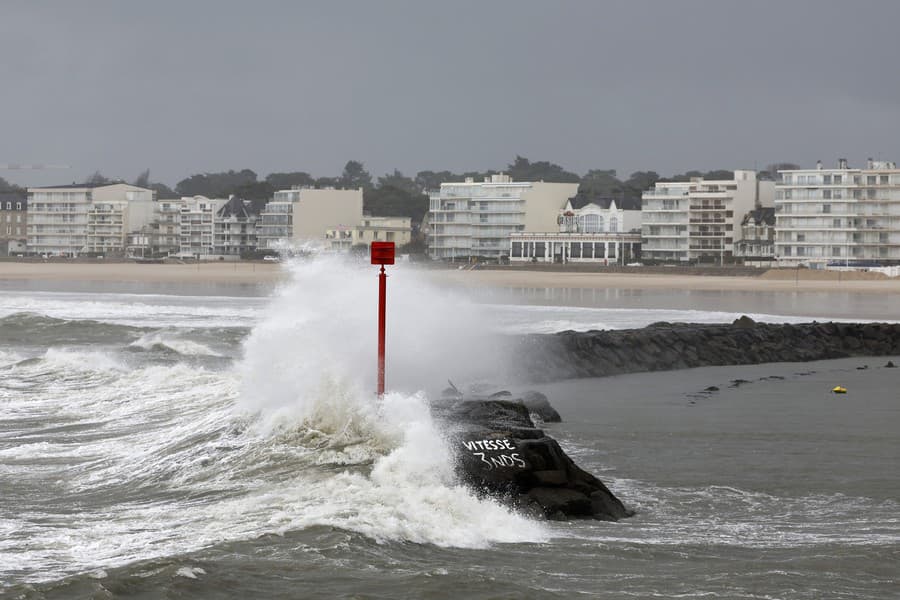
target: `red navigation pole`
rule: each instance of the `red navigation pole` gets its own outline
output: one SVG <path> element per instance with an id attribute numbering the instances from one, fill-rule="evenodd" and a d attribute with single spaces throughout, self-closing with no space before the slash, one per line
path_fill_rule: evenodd
<path id="1" fill-rule="evenodd" d="M 384 393 L 385 369 L 385 338 L 386 316 L 386 276 L 384 265 L 394 265 L 395 251 L 395 242 L 371 242 L 371 263 L 381 265 L 379 277 L 378 333 L 378 358 L 377 381 L 377 393 L 380 398 Z"/>

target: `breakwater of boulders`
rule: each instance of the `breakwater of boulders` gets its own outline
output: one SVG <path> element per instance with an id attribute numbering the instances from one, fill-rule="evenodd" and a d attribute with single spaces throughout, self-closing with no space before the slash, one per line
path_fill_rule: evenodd
<path id="1" fill-rule="evenodd" d="M 729 324 L 656 323 L 641 329 L 579 332 L 567 331 L 554 334 L 524 336 L 517 339 L 512 353 L 519 376 L 530 381 L 548 381 L 573 378 L 596 377 L 638 372 L 674 370 L 708 366 L 758 364 L 774 362 L 799 362 L 860 356 L 900 356 L 900 323 L 835 323 L 773 324 L 757 322 L 745 316 Z"/>

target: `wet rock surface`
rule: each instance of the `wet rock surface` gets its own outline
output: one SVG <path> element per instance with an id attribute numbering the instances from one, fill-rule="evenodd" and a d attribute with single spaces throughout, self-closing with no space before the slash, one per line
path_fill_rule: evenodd
<path id="1" fill-rule="evenodd" d="M 457 393 L 445 394 L 443 399 L 434 409 L 437 415 L 448 423 L 451 430 L 451 443 L 457 459 L 457 471 L 466 484 L 481 492 L 503 499 L 524 511 L 542 514 L 551 519 L 566 519 L 574 517 L 616 520 L 633 515 L 600 480 L 578 467 L 554 440 L 537 427 L 531 417 L 533 405 L 546 414 L 560 417 L 544 396 L 535 392 L 530 398 L 530 407 L 523 398 L 496 394 L 486 397 L 470 397 Z"/>
<path id="2" fill-rule="evenodd" d="M 656 323 L 642 329 L 627 330 L 578 332 L 568 331 L 555 334 L 525 336 L 517 340 L 515 351 L 516 361 L 524 380 L 545 381 L 584 377 L 596 377 L 637 372 L 671 370 L 710 366 L 758 364 L 773 362 L 801 362 L 859 356 L 900 356 L 900 324 L 882 323 L 835 323 L 775 324 L 759 323 L 744 315 L 731 324 L 716 325 L 675 323 Z"/>

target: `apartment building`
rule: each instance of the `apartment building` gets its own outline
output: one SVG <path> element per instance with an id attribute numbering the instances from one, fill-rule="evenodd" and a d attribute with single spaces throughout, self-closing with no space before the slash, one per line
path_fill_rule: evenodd
<path id="1" fill-rule="evenodd" d="M 297 186 L 289 190 L 276 191 L 272 199 L 261 213 L 257 228 L 258 245 L 260 249 L 276 249 L 286 242 L 297 244 L 312 241 L 323 245 L 327 243 L 325 232 L 345 227 L 354 227 L 363 220 L 363 189 L 316 189 Z"/>
<path id="2" fill-rule="evenodd" d="M 774 182 L 760 180 L 754 170 L 735 170 L 733 180 L 709 180 L 694 178 L 686 182 L 660 182 L 642 195 L 642 256 L 649 260 L 684 262 L 725 262 L 733 259 L 735 243 L 741 239 L 740 223 L 746 213 L 753 209 L 773 205 L 775 186 Z"/>
<path id="3" fill-rule="evenodd" d="M 814 169 L 780 171 L 775 200 L 776 216 L 775 254 L 779 263 L 788 265 L 803 264 L 822 266 L 832 263 L 851 265 L 865 263 L 900 264 L 900 172 L 894 162 L 868 159 L 865 168 L 850 168 L 847 159 L 839 159 L 837 168 L 824 168 L 820 161 Z"/>
<path id="4" fill-rule="evenodd" d="M 179 237 L 179 248 L 178 255 L 182 257 L 190 257 L 207 260 L 218 257 L 215 246 L 215 215 L 229 201 L 225 199 L 212 199 L 199 195 L 192 197 L 184 197 L 178 202 L 180 210 Z"/>
<path id="5" fill-rule="evenodd" d="M 164 256 L 179 253 L 181 249 L 181 212 L 184 202 L 180 199 L 161 199 L 156 202 L 154 222 L 151 224 L 152 230 L 149 242 L 153 250 L 153 254 Z"/>
<path id="6" fill-rule="evenodd" d="M 508 256 L 510 251 L 510 235 L 522 232 L 548 232 L 554 229 L 559 211 L 578 190 L 578 184 L 534 182 L 514 182 L 506 174 L 495 174 L 477 183 L 472 177 L 458 183 L 442 183 L 439 191 L 430 194 L 428 253 L 434 259 L 449 259 L 474 256 L 497 258 Z"/>
<path id="7" fill-rule="evenodd" d="M 153 217 L 153 191 L 123 183 L 109 184 L 78 184 L 28 189 L 28 204 L 27 241 L 29 253 L 74 256 L 84 253 L 124 253 L 129 233 L 140 230 L 149 224 Z"/>
<path id="8" fill-rule="evenodd" d="M 358 225 L 351 227 L 344 226 L 332 229 L 326 231 L 326 240 L 331 250 L 349 250 L 352 246 L 363 245 L 369 246 L 374 241 L 393 241 L 399 247 L 410 243 L 412 236 L 412 220 L 408 217 L 383 217 L 363 216 L 362 220 Z"/>
<path id="9" fill-rule="evenodd" d="M 1 192 L 0 197 L 0 256 L 11 256 L 26 253 L 27 219 L 27 194 L 12 192 Z"/>
<path id="10" fill-rule="evenodd" d="M 510 235 L 509 254 L 511 262 L 589 262 L 607 264 L 621 263 L 638 258 L 640 254 L 641 202 L 638 198 L 623 198 L 583 197 L 579 194 L 569 200 L 559 212 L 557 218 L 558 231 L 541 233 L 519 232 Z"/>
<path id="11" fill-rule="evenodd" d="M 256 250 L 257 244 L 256 226 L 257 216 L 249 211 L 249 202 L 232 195 L 227 202 L 217 211 L 213 219 L 214 233 L 214 253 L 220 256 L 229 257 L 239 257 L 244 253 Z"/>

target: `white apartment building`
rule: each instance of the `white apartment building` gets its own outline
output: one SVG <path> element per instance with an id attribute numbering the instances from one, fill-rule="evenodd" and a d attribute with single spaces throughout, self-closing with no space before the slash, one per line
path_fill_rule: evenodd
<path id="1" fill-rule="evenodd" d="M 193 257 L 199 259 L 210 259 L 218 256 L 215 249 L 215 214 L 229 201 L 225 199 L 212 199 L 199 195 L 192 197 L 184 197 L 178 202 L 180 209 L 179 240 L 179 248 L 178 255 L 182 257 Z"/>
<path id="2" fill-rule="evenodd" d="M 510 234 L 524 232 L 547 232 L 553 230 L 560 209 L 564 207 L 568 199 L 577 193 L 578 184 L 535 182 L 514 182 L 506 174 L 495 174 L 476 184 L 471 177 L 460 183 L 442 183 L 440 190 L 430 196 L 428 253 L 434 259 L 453 259 L 459 257 L 480 256 L 498 258 L 510 255 Z"/>
<path id="3" fill-rule="evenodd" d="M 822 266 L 833 263 L 850 265 L 864 263 L 900 264 L 900 172 L 894 162 L 868 160 L 864 169 L 851 169 L 846 159 L 840 159 L 837 168 L 824 168 L 820 162 L 815 169 L 780 171 L 775 200 L 776 214 L 775 254 L 780 264 Z"/>
<path id="4" fill-rule="evenodd" d="M 28 248 L 31 253 L 74 256 L 84 253 L 124 253 L 129 232 L 139 231 L 153 220 L 153 191 L 123 183 L 98 185 L 80 184 L 39 188 L 29 188 L 27 239 Z"/>
<path id="5" fill-rule="evenodd" d="M 354 227 L 338 227 L 326 231 L 326 238 L 330 249 L 342 251 L 358 245 L 370 245 L 374 241 L 394 241 L 397 247 L 410 243 L 412 236 L 412 230 L 411 217 L 383 217 L 363 216 L 362 222 Z"/>
<path id="6" fill-rule="evenodd" d="M 557 216 L 558 231 L 541 233 L 522 232 L 511 234 L 509 253 L 511 262 L 589 262 L 607 264 L 623 263 L 639 257 L 641 238 L 640 234 L 641 222 L 640 200 L 625 198 L 594 198 L 586 200 L 577 196 L 568 200 Z"/>
<path id="7" fill-rule="evenodd" d="M 183 204 L 182 199 L 163 199 L 157 201 L 154 221 L 152 225 L 152 232 L 150 244 L 159 255 L 176 254 L 181 251 L 181 211 Z"/>
<path id="8" fill-rule="evenodd" d="M 733 257 L 735 243 L 741 239 L 741 222 L 745 214 L 756 207 L 773 206 L 775 182 L 759 180 L 754 170 L 735 170 L 733 180 L 707 180 L 697 177 L 687 182 L 660 182 L 642 195 L 642 257 L 649 260 L 688 262 L 725 262 Z"/>
<path id="9" fill-rule="evenodd" d="M 289 190 L 276 191 L 272 199 L 261 213 L 257 228 L 258 245 L 260 249 L 275 249 L 285 242 L 299 243 L 311 241 L 326 244 L 326 231 L 345 227 L 354 227 L 363 220 L 363 189 L 316 189 L 297 186 Z"/>

